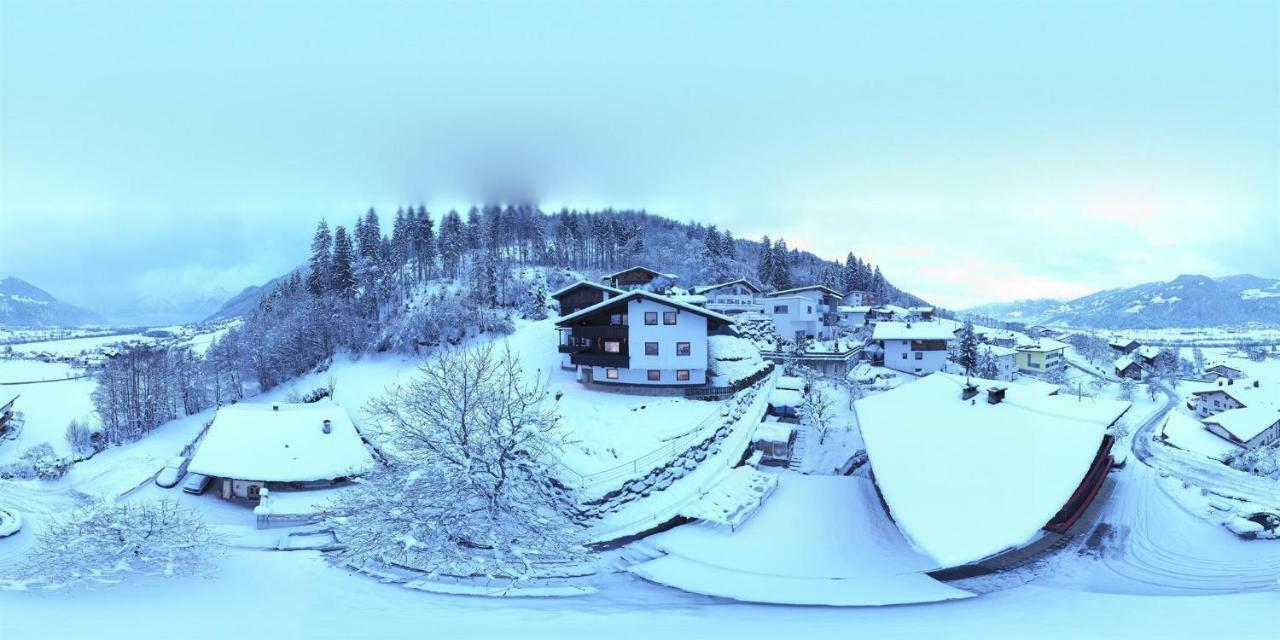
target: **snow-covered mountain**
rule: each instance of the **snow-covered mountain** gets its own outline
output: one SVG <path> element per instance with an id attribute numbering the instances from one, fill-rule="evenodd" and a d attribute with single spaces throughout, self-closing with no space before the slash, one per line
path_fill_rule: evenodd
<path id="1" fill-rule="evenodd" d="M 1023 322 L 1029 319 L 1038 319 L 1047 312 L 1065 303 L 1065 299 L 1039 298 L 1005 302 L 989 303 L 966 309 L 962 313 L 984 316 L 1007 322 Z"/>
<path id="2" fill-rule="evenodd" d="M 175 295 L 143 295 L 136 298 L 127 300 L 125 304 L 103 309 L 103 313 L 112 321 L 124 324 L 146 326 L 153 326 L 188 323 L 202 320 L 218 310 L 231 295 L 229 291 L 221 287 L 207 291 L 186 293 Z"/>
<path id="3" fill-rule="evenodd" d="M 1011 321 L 1106 328 L 1152 328 L 1225 326 L 1252 323 L 1280 326 L 1280 280 L 1249 275 L 1238 275 L 1216 278 L 1197 275 L 1183 275 L 1167 282 L 1151 282 L 1132 287 L 1107 290 L 1055 305 L 1041 306 L 1044 301 L 1028 301 L 981 306 L 967 311 Z"/>
<path id="4" fill-rule="evenodd" d="M 0 325 L 28 327 L 43 327 L 58 326 L 71 327 L 104 322 L 102 315 L 58 300 L 47 292 L 25 281 L 15 277 L 7 277 L 0 281 Z"/>
<path id="5" fill-rule="evenodd" d="M 277 277 L 261 285 L 250 285 L 237 294 L 225 300 L 210 313 L 205 315 L 204 320 L 222 320 L 246 316 L 256 308 L 260 299 L 274 289 L 275 285 L 282 279 Z"/>

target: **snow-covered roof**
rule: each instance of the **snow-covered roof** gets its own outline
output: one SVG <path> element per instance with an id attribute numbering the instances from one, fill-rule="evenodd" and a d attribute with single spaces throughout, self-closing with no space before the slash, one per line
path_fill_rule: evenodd
<path id="1" fill-rule="evenodd" d="M 842 305 L 837 307 L 838 313 L 858 313 L 865 314 L 869 312 L 872 307 L 866 305 L 854 306 L 846 306 Z"/>
<path id="2" fill-rule="evenodd" d="M 679 295 L 668 295 L 670 299 L 689 304 L 701 306 L 708 303 L 708 299 L 705 295 L 695 294 L 681 294 Z"/>
<path id="3" fill-rule="evenodd" d="M 985 352 L 992 357 L 1010 357 L 1016 355 L 1016 350 L 1012 348 L 989 344 L 978 344 L 979 351 Z"/>
<path id="4" fill-rule="evenodd" d="M 1159 348 L 1152 346 L 1140 346 L 1133 351 L 1133 353 L 1148 359 L 1154 359 L 1160 352 Z"/>
<path id="5" fill-rule="evenodd" d="M 632 271 L 643 271 L 658 277 L 663 277 L 672 280 L 679 279 L 676 274 L 663 273 L 647 267 L 641 266 L 635 266 L 602 276 L 602 279 L 612 279 Z"/>
<path id="6" fill-rule="evenodd" d="M 837 297 L 842 297 L 842 293 L 823 285 L 810 285 L 808 286 L 798 287 L 771 292 L 766 294 L 767 297 L 777 297 L 800 293 L 807 291 L 821 291 Z"/>
<path id="7" fill-rule="evenodd" d="M 875 479 L 894 520 L 912 544 L 947 567 L 967 564 L 1031 542 L 1068 501 L 1088 473 L 1108 427 L 1131 406 L 1126 402 L 1087 400 L 1016 391 L 1019 385 L 976 380 L 981 389 L 997 384 L 1008 386 L 1004 401 L 991 405 L 983 393 L 972 400 L 961 399 L 965 378 L 939 373 L 855 402 L 861 431 Z"/>
<path id="8" fill-rule="evenodd" d="M 704 294 L 710 291 L 736 284 L 740 284 L 758 293 L 762 290 L 759 287 L 745 279 L 736 279 L 730 281 L 712 285 L 702 285 L 693 287 L 692 292 L 696 294 Z"/>
<path id="9" fill-rule="evenodd" d="M 648 291 L 636 289 L 582 309 L 562 318 L 556 322 L 557 326 L 563 326 L 584 317 L 589 316 L 609 306 L 624 303 L 634 298 L 642 297 L 664 305 L 674 307 L 726 323 L 733 323 L 733 318 L 701 307 Z"/>
<path id="10" fill-rule="evenodd" d="M 938 323 L 925 321 L 917 322 L 881 322 L 876 324 L 872 339 L 877 340 L 955 340 L 955 335 L 951 329 Z"/>
<path id="11" fill-rule="evenodd" d="M 1211 364 L 1206 367 L 1205 371 L 1211 371 L 1219 369 L 1224 369 L 1233 371 L 1237 373 L 1242 373 L 1242 370 L 1224 363 L 1217 363 L 1215 364 Z"/>
<path id="12" fill-rule="evenodd" d="M 190 472 L 224 478 L 277 482 L 316 481 L 360 474 L 371 468 L 374 462 L 344 408 L 327 401 L 312 404 L 281 404 L 278 411 L 268 404 L 239 403 L 220 409 L 188 468 Z M 325 419 L 331 422 L 331 433 L 322 432 Z"/>
<path id="13" fill-rule="evenodd" d="M 798 408 L 803 402 L 802 392 L 792 389 L 776 388 L 769 397 L 768 404 L 778 407 Z"/>
<path id="14" fill-rule="evenodd" d="M 558 298 L 580 287 L 585 286 L 620 295 L 624 293 L 622 290 L 609 286 L 585 280 L 581 280 L 564 287 L 549 295 L 553 298 Z"/>
<path id="15" fill-rule="evenodd" d="M 1194 391 L 1190 394 L 1194 396 L 1210 395 L 1217 392 L 1221 392 L 1246 407 L 1266 405 L 1271 406 L 1280 406 L 1280 397 L 1273 397 L 1276 393 L 1274 389 L 1268 388 L 1268 393 L 1263 394 L 1261 388 L 1241 382 L 1231 385 L 1224 385 L 1198 391 Z"/>
<path id="16" fill-rule="evenodd" d="M 794 428 L 792 424 L 775 421 L 767 421 L 759 424 L 753 436 L 753 442 L 779 442 L 784 443 L 789 441 Z"/>
<path id="17" fill-rule="evenodd" d="M 1119 371 L 1123 371 L 1130 366 L 1137 365 L 1129 354 L 1116 359 L 1113 363 L 1115 370 Z"/>
<path id="18" fill-rule="evenodd" d="M 1113 339 L 1108 342 L 1110 346 L 1122 348 L 1126 348 L 1130 345 L 1134 344 L 1138 344 L 1136 340 L 1130 339 Z"/>
<path id="19" fill-rule="evenodd" d="M 1280 420 L 1280 409 L 1265 404 L 1257 407 L 1247 407 L 1228 410 L 1200 420 L 1205 425 L 1216 424 L 1242 442 L 1247 442 L 1257 436 Z"/>
<path id="20" fill-rule="evenodd" d="M 799 390 L 803 390 L 805 384 L 804 379 L 798 376 L 784 376 L 779 377 L 777 384 L 776 383 L 777 388 Z"/>
<path id="21" fill-rule="evenodd" d="M 1050 338 L 1043 337 L 1036 339 L 1027 339 L 1019 342 L 1015 348 L 1019 351 L 1044 352 L 1051 352 L 1066 349 L 1069 345 Z"/>

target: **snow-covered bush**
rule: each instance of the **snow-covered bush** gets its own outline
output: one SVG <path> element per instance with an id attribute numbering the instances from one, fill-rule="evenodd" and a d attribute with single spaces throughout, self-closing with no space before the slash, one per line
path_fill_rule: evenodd
<path id="1" fill-rule="evenodd" d="M 58 456 L 49 443 L 40 443 L 29 448 L 15 461 L 0 467 L 0 479 L 31 479 L 54 480 L 62 477 L 73 464 L 71 459 Z"/>
<path id="2" fill-rule="evenodd" d="M 200 574 L 212 568 L 213 562 L 221 547 L 211 531 L 195 511 L 178 506 L 175 500 L 163 499 L 154 501 L 121 503 L 96 502 L 76 509 L 65 517 L 51 523 L 41 532 L 25 566 L 24 577 L 53 586 L 60 586 L 85 582 L 106 583 L 115 581 L 127 574 L 175 576 Z"/>
<path id="3" fill-rule="evenodd" d="M 764 369 L 768 366 L 761 356 L 758 349 L 751 341 L 744 338 L 722 335 L 708 336 L 709 365 L 717 386 L 730 386 L 737 382 L 748 378 Z"/>
<path id="4" fill-rule="evenodd" d="M 1236 452 L 1228 456 L 1225 461 L 1231 468 L 1258 476 L 1280 480 L 1280 446 L 1272 445 L 1270 446 L 1261 446 Z"/>
<path id="5" fill-rule="evenodd" d="M 525 379 L 516 356 L 488 345 L 472 349 L 447 350 L 423 364 L 414 380 L 369 403 L 369 430 L 391 456 L 390 465 L 367 476 L 330 506 L 328 518 L 344 547 L 336 556 L 352 564 L 376 561 L 408 565 L 434 574 L 489 577 L 514 580 L 538 575 L 537 567 L 548 562 L 572 561 L 583 555 L 578 528 L 568 516 L 575 504 L 572 495 L 556 481 L 552 468 L 563 441 L 556 428 L 558 417 L 548 400 L 544 382 Z"/>
<path id="6" fill-rule="evenodd" d="M 73 419 L 68 425 L 65 434 L 65 438 L 73 453 L 81 459 L 85 459 L 103 449 L 105 442 L 100 429 L 95 429 L 85 421 Z"/>

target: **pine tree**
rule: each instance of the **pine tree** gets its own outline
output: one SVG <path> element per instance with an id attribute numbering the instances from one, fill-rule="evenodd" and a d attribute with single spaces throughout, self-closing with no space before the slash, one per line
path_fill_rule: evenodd
<path id="1" fill-rule="evenodd" d="M 966 376 L 970 375 L 977 368 L 978 362 L 978 341 L 974 331 L 972 322 L 966 318 L 958 347 L 957 359 L 957 363 L 965 369 Z"/>
<path id="2" fill-rule="evenodd" d="M 784 290 L 792 287 L 792 275 L 791 271 L 792 255 L 784 239 L 779 239 L 773 247 L 773 268 L 771 285 L 778 290 Z"/>
<path id="3" fill-rule="evenodd" d="M 443 269 L 448 277 L 455 278 L 459 276 L 461 262 L 466 246 L 466 230 L 456 210 L 451 210 L 444 218 L 442 222 L 438 242 L 438 249 Z"/>
<path id="4" fill-rule="evenodd" d="M 325 295 L 329 290 L 329 282 L 331 281 L 332 247 L 333 240 L 326 221 L 322 218 L 317 226 L 311 247 L 311 255 L 309 261 L 309 272 L 307 276 L 307 288 L 315 296 Z"/>
<path id="5" fill-rule="evenodd" d="M 736 242 L 731 231 L 726 230 L 722 237 L 722 253 L 727 259 L 732 261 L 737 259 L 737 253 Z M 643 232 L 636 235 L 642 236 Z"/>
<path id="6" fill-rule="evenodd" d="M 434 221 L 425 206 L 419 205 L 417 213 L 416 224 L 412 242 L 419 280 L 425 280 L 434 274 L 436 258 L 440 253 L 434 228 Z"/>
<path id="7" fill-rule="evenodd" d="M 846 293 L 858 289 L 858 261 L 850 251 L 847 255 L 844 267 L 842 273 L 842 290 Z"/>
<path id="8" fill-rule="evenodd" d="M 757 267 L 757 276 L 759 280 L 760 286 L 768 288 L 772 286 L 774 279 L 775 264 L 774 260 L 773 249 L 769 236 L 765 235 L 761 240 L 761 247 L 759 259 Z"/>
<path id="9" fill-rule="evenodd" d="M 353 256 L 354 250 L 349 236 L 345 228 L 339 224 L 334 233 L 334 245 L 331 269 L 330 286 L 330 291 L 344 299 L 351 299 L 355 291 L 355 279 L 353 269 Z"/>

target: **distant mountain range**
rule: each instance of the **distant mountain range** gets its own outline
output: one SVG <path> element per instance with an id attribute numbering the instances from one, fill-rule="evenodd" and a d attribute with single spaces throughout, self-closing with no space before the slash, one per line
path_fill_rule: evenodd
<path id="1" fill-rule="evenodd" d="M 99 314 L 59 300 L 47 292 L 25 281 L 15 277 L 7 277 L 0 281 L 0 325 L 28 327 L 44 327 L 61 326 L 70 327 L 104 323 L 105 319 Z"/>
<path id="2" fill-rule="evenodd" d="M 1032 324 L 1060 324 L 1072 326 L 1119 329 L 1229 326 L 1255 323 L 1280 326 L 1280 280 L 1249 275 L 1238 275 L 1216 278 L 1197 275 L 1183 275 L 1167 282 L 1151 282 L 1127 288 L 1111 289 L 1068 301 L 1042 299 L 980 305 L 961 312 L 988 316 L 999 320 Z"/>
<path id="3" fill-rule="evenodd" d="M 226 300 L 213 312 L 203 319 L 207 321 L 223 320 L 246 316 L 256 308 L 260 300 L 274 289 L 284 276 L 273 279 L 261 285 L 250 285 L 234 296 Z"/>

